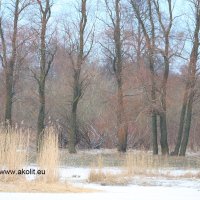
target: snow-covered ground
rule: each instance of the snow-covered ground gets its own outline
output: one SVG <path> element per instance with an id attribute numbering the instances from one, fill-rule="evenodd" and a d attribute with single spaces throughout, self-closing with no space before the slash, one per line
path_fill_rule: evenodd
<path id="1" fill-rule="evenodd" d="M 165 169 L 159 170 L 160 176 L 155 177 L 147 176 L 134 176 L 131 181 L 127 186 L 105 186 L 98 184 L 88 183 L 87 179 L 91 169 L 88 167 L 83 168 L 71 167 L 61 167 L 59 171 L 61 180 L 66 180 L 70 183 L 78 187 L 96 189 L 94 190 L 99 192 L 85 193 L 72 193 L 60 194 L 36 193 L 0 193 L 0 200 L 41 200 L 39 199 L 48 200 L 105 200 L 109 199 L 118 200 L 200 200 L 200 180 L 193 178 L 179 178 L 178 176 L 190 173 L 190 174 L 194 174 L 199 173 L 199 170 L 195 170 Z M 103 170 L 106 172 L 111 172 L 116 174 L 121 172 L 120 168 L 109 167 L 105 167 Z M 27 176 L 27 179 L 31 180 L 36 177 L 32 176 Z M 35 166 L 28 166 L 27 168 L 38 168 Z M 169 177 L 163 175 L 165 174 L 170 175 Z"/>
<path id="2" fill-rule="evenodd" d="M 114 186 L 116 187 L 107 186 L 102 188 L 100 187 L 96 187 L 103 190 L 102 192 L 90 193 L 81 193 L 77 194 L 73 193 L 63 194 L 36 193 L 0 193 L 0 199 L 5 200 L 41 200 L 39 199 L 46 200 L 107 200 L 111 199 L 116 200 L 200 200 L 200 190 L 196 189 L 189 188 L 173 187 L 167 187 L 137 186 L 131 185 L 124 187 Z"/>

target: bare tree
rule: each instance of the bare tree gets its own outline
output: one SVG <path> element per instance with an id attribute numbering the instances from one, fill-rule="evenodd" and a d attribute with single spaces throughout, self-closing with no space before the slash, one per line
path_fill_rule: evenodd
<path id="1" fill-rule="evenodd" d="M 33 71 L 34 75 L 34 77 L 36 80 L 38 85 L 39 101 L 40 105 L 39 110 L 37 124 L 37 147 L 39 151 L 40 147 L 40 143 L 42 139 L 45 126 L 45 107 L 46 103 L 45 96 L 45 89 L 46 81 L 48 74 L 53 62 L 56 51 L 56 49 L 54 49 L 50 51 L 49 50 L 47 46 L 47 40 L 46 42 L 47 36 L 47 28 L 48 22 L 51 16 L 51 12 L 52 4 L 51 0 L 47 0 L 43 1 L 37 0 L 37 4 L 38 4 L 41 16 L 40 17 L 40 28 L 39 35 L 40 39 L 39 52 L 40 61 L 39 66 L 39 74 L 38 74 Z"/>
<path id="2" fill-rule="evenodd" d="M 199 42 L 200 22 L 200 1 L 198 0 L 193 0 L 189 2 L 192 4 L 194 10 L 195 26 L 193 35 L 192 48 L 190 55 L 188 66 L 188 69 L 186 82 L 185 89 L 182 106 L 179 125 L 177 140 L 174 152 L 172 152 L 172 155 L 176 155 L 185 156 L 187 146 L 189 138 L 190 130 L 192 119 L 192 114 L 193 104 L 196 88 L 195 89 L 197 77 L 197 66 L 199 50 Z"/>
<path id="3" fill-rule="evenodd" d="M 167 91 L 167 85 L 169 73 L 170 61 L 171 56 L 170 51 L 170 35 L 173 23 L 173 9 L 172 2 L 171 0 L 167 0 L 168 12 L 169 18 L 168 22 L 165 23 L 164 17 L 160 9 L 160 2 L 157 0 L 153 0 L 153 1 L 158 18 L 159 23 L 163 37 L 164 43 L 164 49 L 158 49 L 162 56 L 163 56 L 164 62 L 164 71 L 161 83 L 160 91 L 161 97 L 161 111 L 159 112 L 160 120 L 160 126 L 161 138 L 160 140 L 162 153 L 163 155 L 168 154 L 169 154 L 168 140 L 167 135 L 167 107 L 166 103 Z"/>
<path id="4" fill-rule="evenodd" d="M 81 0 L 80 4 L 76 10 L 80 17 L 78 23 L 73 24 L 73 28 L 69 26 L 65 26 L 66 44 L 67 48 L 66 50 L 68 55 L 71 62 L 71 66 L 73 75 L 72 91 L 73 95 L 72 95 L 70 120 L 69 134 L 68 147 L 70 153 L 76 153 L 76 148 L 75 148 L 77 141 L 76 142 L 78 131 L 77 110 L 79 102 L 83 96 L 86 89 L 89 83 L 88 74 L 83 72 L 85 71 L 83 69 L 86 64 L 86 61 L 91 51 L 93 46 L 94 36 L 94 26 L 91 21 L 91 28 L 88 24 L 88 18 L 87 4 L 87 0 Z M 78 33 L 74 33 L 75 29 Z"/>
<path id="5" fill-rule="evenodd" d="M 5 122 L 8 126 L 12 124 L 12 109 L 13 105 L 14 87 L 14 71 L 15 73 L 17 55 L 18 41 L 19 23 L 20 17 L 25 8 L 29 5 L 30 5 L 30 1 L 26 0 L 13 0 L 11 3 L 12 8 L 9 9 L 11 9 L 12 17 L 11 22 L 12 20 L 12 32 L 11 36 L 6 35 L 6 34 L 2 13 L 0 16 L 0 37 L 2 45 L 2 52 L 1 57 L 2 65 L 4 69 L 5 77 L 5 89 L 6 93 L 5 102 L 5 114 L 4 118 Z M 8 41 L 6 40 L 9 40 L 9 36 L 11 41 Z M 1 9 L 2 4 L 1 6 L 0 4 L 0 9 Z M 9 43 L 10 43 L 11 42 L 11 47 Z M 1 5 L 2 2 L 0 2 Z"/>
<path id="6" fill-rule="evenodd" d="M 151 74 L 151 111 L 151 117 L 152 137 L 153 149 L 153 153 L 154 155 L 158 154 L 158 150 L 157 133 L 157 112 L 155 108 L 156 108 L 156 89 L 155 74 L 156 76 L 155 67 L 155 60 L 154 62 L 155 56 L 155 28 L 153 15 L 152 10 L 152 1 L 148 0 L 147 1 L 147 2 L 139 2 L 135 0 L 131 0 L 130 2 L 132 6 L 133 10 L 138 21 L 142 28 L 146 43 L 146 46 L 148 50 L 148 59 L 149 63 L 148 63 Z M 142 18 L 145 13 L 143 13 L 141 7 L 142 3 L 146 4 L 148 7 L 148 15 L 150 27 L 150 32 L 149 32 L 145 23 L 146 18 Z"/>
<path id="7" fill-rule="evenodd" d="M 112 49 L 108 46 L 107 48 L 106 44 L 101 44 L 101 45 L 105 50 L 109 56 L 107 55 L 111 61 L 112 63 L 112 67 L 117 85 L 117 109 L 116 113 L 117 117 L 117 127 L 118 147 L 118 151 L 122 152 L 126 152 L 127 148 L 127 144 L 128 126 L 125 112 L 123 95 L 123 71 L 124 67 L 123 60 L 123 52 L 122 21 L 122 5 L 120 0 L 116 0 L 111 3 L 107 0 L 105 0 L 106 10 L 108 14 L 111 24 L 103 20 L 106 25 L 110 30 L 112 34 L 107 34 L 107 36 L 112 42 L 113 44 Z"/>

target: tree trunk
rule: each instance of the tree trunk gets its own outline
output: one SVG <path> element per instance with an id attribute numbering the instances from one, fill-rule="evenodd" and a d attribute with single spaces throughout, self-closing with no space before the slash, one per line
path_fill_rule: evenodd
<path id="1" fill-rule="evenodd" d="M 185 91 L 184 95 L 183 102 L 182 106 L 180 119 L 179 126 L 178 134 L 176 142 L 176 145 L 174 151 L 170 154 L 173 156 L 178 156 L 179 154 L 179 152 L 181 144 L 183 132 L 185 119 L 186 110 L 187 104 L 188 90 L 187 85 Z"/>
<path id="2" fill-rule="evenodd" d="M 149 18 L 151 26 L 151 38 L 148 34 L 146 29 L 143 23 L 143 30 L 145 34 L 146 41 L 148 50 L 149 52 L 149 67 L 151 74 L 151 85 L 152 83 L 151 92 L 151 102 L 153 107 L 152 114 L 152 119 L 151 117 L 152 123 L 152 127 L 153 151 L 153 155 L 157 155 L 158 154 L 158 150 L 157 133 L 157 114 L 154 107 L 154 104 L 156 104 L 156 86 L 155 77 L 154 60 L 155 42 L 155 29 L 153 17 L 152 12 L 152 5 L 150 0 L 147 1 L 147 2 L 149 9 Z"/>
<path id="3" fill-rule="evenodd" d="M 160 116 L 160 128 L 161 136 L 160 140 L 161 148 L 162 155 L 168 155 L 169 153 L 168 143 L 167 138 L 167 126 L 166 117 L 166 113 L 162 113 Z"/>
<path id="4" fill-rule="evenodd" d="M 160 121 L 160 130 L 161 136 L 160 140 L 161 148 L 162 155 L 168 155 L 169 153 L 168 140 L 167 123 L 167 107 L 166 103 L 167 89 L 167 85 L 169 70 L 169 66 L 168 51 L 168 47 L 167 47 L 166 54 L 164 58 L 165 62 L 165 69 L 162 82 L 161 93 L 161 104 Z M 169 43 L 166 42 L 167 45 L 165 46 L 168 46 Z"/>
<path id="5" fill-rule="evenodd" d="M 8 62 L 6 61 L 8 60 L 6 57 L 6 50 L 5 39 L 3 35 L 1 36 L 3 45 L 4 56 L 5 66 L 5 77 L 6 87 L 5 112 L 5 121 L 6 125 L 12 125 L 12 112 L 13 100 L 13 96 L 14 80 L 13 80 L 15 64 L 16 63 L 17 47 L 18 28 L 19 11 L 19 7 L 20 1 L 18 0 L 15 1 L 14 13 L 13 30 L 11 46 L 11 56 Z M 3 34 L 3 30 L 1 30 L 1 34 Z"/>
<path id="6" fill-rule="evenodd" d="M 77 134 L 77 108 L 79 101 L 79 100 L 81 96 L 81 86 L 79 85 L 80 71 L 79 72 L 80 66 L 79 69 L 74 71 L 74 78 L 73 95 L 72 105 L 71 116 L 70 128 L 69 135 L 69 139 L 68 143 L 69 143 L 68 147 L 69 153 L 76 153 L 76 147 L 75 149 Z"/>
<path id="7" fill-rule="evenodd" d="M 39 101 L 40 105 L 39 109 L 37 125 L 37 150 L 39 151 L 41 147 L 41 143 L 43 138 L 43 135 L 45 127 L 44 123 L 45 121 L 45 82 L 41 83 L 40 82 L 39 91 Z"/>
<path id="8" fill-rule="evenodd" d="M 195 20 L 195 27 L 193 41 L 193 46 L 191 51 L 189 64 L 188 69 L 188 74 L 186 86 L 184 96 L 181 113 L 180 120 L 178 136 L 176 145 L 175 150 L 172 154 L 172 155 L 176 155 L 185 156 L 187 146 L 189 138 L 191 122 L 192 120 L 192 112 L 193 102 L 195 94 L 195 90 L 197 71 L 197 66 L 199 51 L 199 41 L 200 21 L 200 2 L 196 1 L 195 3 L 194 1 L 195 13 L 194 12 Z M 180 148 L 180 153 L 179 151 Z"/>
<path id="9" fill-rule="evenodd" d="M 152 141 L 153 151 L 153 155 L 157 155 L 158 154 L 158 150 L 157 127 L 157 116 L 156 112 L 154 108 L 154 104 L 156 103 L 156 90 L 155 75 L 154 66 L 153 53 L 150 47 L 149 51 L 150 53 L 149 62 L 149 66 L 151 74 L 151 85 L 152 83 L 151 90 L 151 95 L 152 107 L 153 107 L 151 119 L 152 127 Z"/>
<path id="10" fill-rule="evenodd" d="M 153 155 L 157 155 L 158 153 L 158 149 L 157 128 L 157 115 L 153 107 L 151 119 L 152 120 L 151 124 L 152 122 L 152 140 L 153 144 L 152 142 L 153 148 Z M 155 76 L 154 71 L 153 62 L 153 58 L 152 56 L 148 59 L 150 59 L 150 64 L 151 78 L 151 82 L 152 86 L 151 91 L 151 96 L 152 104 L 153 106 L 156 101 L 156 89 L 154 77 Z"/>
<path id="11" fill-rule="evenodd" d="M 70 125 L 68 147 L 69 153 L 76 153 L 76 148 L 75 148 L 77 141 L 77 132 L 78 128 L 77 121 L 77 110 L 78 104 L 84 92 L 86 85 L 84 85 L 84 81 L 80 80 L 81 72 L 82 67 L 83 63 L 89 54 L 90 50 L 86 53 L 84 51 L 87 39 L 85 41 L 84 35 L 86 30 L 87 20 L 87 0 L 82 0 L 81 2 L 80 13 L 80 17 L 78 39 L 78 54 L 75 62 L 72 62 L 74 72 L 73 83 L 73 93 L 71 113 Z M 73 57 L 73 53 L 70 55 Z M 71 58 L 72 61 L 74 59 L 72 58 Z"/>
<path id="12" fill-rule="evenodd" d="M 8 125 L 12 125 L 12 111 L 13 95 L 13 66 L 8 66 L 5 73 L 6 79 L 6 97 L 5 101 L 6 99 L 5 112 L 5 124 Z"/>
<path id="13" fill-rule="evenodd" d="M 117 85 L 117 103 L 118 101 L 117 108 L 117 126 L 118 146 L 118 151 L 121 152 L 126 152 L 127 146 L 127 142 L 128 126 L 126 120 L 124 107 L 123 94 L 123 82 L 122 77 L 123 79 L 123 73 L 122 54 L 122 49 L 121 32 L 120 4 L 120 0 L 115 0 L 115 13 L 116 15 L 114 29 L 114 34 L 115 50 L 115 54 L 116 64 L 114 68 L 115 68 L 115 73 Z"/>
<path id="14" fill-rule="evenodd" d="M 47 37 L 46 35 L 48 22 L 51 16 L 51 2 L 50 0 L 46 0 L 44 5 L 41 1 L 37 1 L 37 3 L 39 7 L 40 15 L 40 27 L 39 34 L 40 38 L 39 51 L 40 60 L 39 67 L 39 72 L 38 76 L 36 72 L 34 72 L 34 77 L 36 80 L 38 85 L 39 103 L 39 110 L 37 124 L 37 151 L 41 151 L 41 144 L 43 140 L 44 135 L 45 123 L 45 114 L 46 116 L 45 109 L 45 94 L 46 96 L 45 91 L 46 79 L 47 77 L 53 61 L 56 51 L 54 53 L 50 53 L 49 49 L 47 49 L 47 44 L 49 44 L 50 44 L 50 40 L 49 39 L 48 43 L 46 41 Z"/>
<path id="15" fill-rule="evenodd" d="M 76 143 L 77 131 L 77 110 L 76 108 L 72 111 L 71 120 L 71 125 L 69 133 L 69 138 L 68 145 L 69 145 L 68 147 L 69 153 L 76 153 L 76 149 L 75 147 Z"/>
<path id="16" fill-rule="evenodd" d="M 123 96 L 122 84 L 121 80 L 118 80 L 118 95 L 117 118 L 117 126 L 118 144 L 118 151 L 121 152 L 126 152 L 127 146 L 127 137 L 128 129 L 126 120 L 125 115 L 124 107 Z"/>
<path id="17" fill-rule="evenodd" d="M 194 88 L 192 88 L 189 96 L 189 100 L 188 102 L 186 115 L 185 122 L 185 126 L 184 133 L 180 149 L 180 151 L 179 155 L 181 156 L 185 156 L 186 151 L 189 138 L 191 124 L 192 112 L 193 103 L 194 93 Z"/>
<path id="18" fill-rule="evenodd" d="M 157 116 L 155 112 L 153 112 L 151 118 L 152 123 L 151 121 L 152 125 L 152 137 L 153 151 L 153 155 L 157 155 L 158 153 L 158 149 L 157 134 Z"/>

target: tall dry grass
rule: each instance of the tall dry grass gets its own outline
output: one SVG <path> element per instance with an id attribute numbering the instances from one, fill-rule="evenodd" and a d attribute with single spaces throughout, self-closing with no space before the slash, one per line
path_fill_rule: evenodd
<path id="1" fill-rule="evenodd" d="M 103 173 L 103 168 L 104 164 L 103 163 L 103 159 L 101 155 L 97 157 L 95 164 L 93 163 L 89 174 L 88 181 L 91 182 L 101 182 L 105 177 L 106 176 L 104 172 Z"/>
<path id="2" fill-rule="evenodd" d="M 38 165 L 41 170 L 45 170 L 45 174 L 38 177 L 38 180 L 50 183 L 55 182 L 57 182 L 59 179 L 59 174 L 58 170 L 60 163 L 60 158 L 58 140 L 58 134 L 57 134 L 52 126 L 48 127 L 44 130 L 44 135 L 40 151 L 38 155 L 38 157 L 37 161 Z"/>
<path id="3" fill-rule="evenodd" d="M 3 170 L 16 170 L 16 172 L 21 169 L 27 165 L 28 157 L 29 136 L 29 130 L 24 130 L 20 128 L 16 127 L 12 128 L 11 127 L 5 128 L 2 124 L 0 127 L 0 169 Z M 22 178 L 22 176 L 14 174 L 10 174 L 4 175 L 6 174 L 1 174 L 0 177 L 1 177 L 1 181 L 13 181 L 17 179 Z"/>
<path id="4" fill-rule="evenodd" d="M 130 175 L 147 175 L 158 174 L 159 170 L 162 168 L 167 168 L 169 167 L 168 158 L 167 156 L 155 156 L 151 155 L 146 152 L 138 151 L 140 152 L 135 151 L 137 152 L 128 152 L 126 155 L 125 163 L 124 164 L 124 168 L 127 174 Z"/>
<path id="5" fill-rule="evenodd" d="M 121 172 L 116 174 L 111 172 L 105 172 L 103 159 L 100 155 L 97 159 L 94 166 L 91 168 L 88 179 L 89 182 L 93 182 L 108 185 L 124 185 L 128 184 L 131 180 L 131 176 L 132 177 L 136 175 L 157 175 L 159 174 L 159 170 L 163 167 L 169 167 L 168 161 L 168 157 L 158 156 L 153 156 L 146 152 L 139 151 L 135 151 L 133 152 L 129 152 L 122 156 L 125 156 L 124 162 L 121 167 Z"/>
<path id="6" fill-rule="evenodd" d="M 45 170 L 45 174 L 38 175 L 34 180 L 30 181 L 20 175 L 0 175 L 0 191 L 9 192 L 91 192 L 92 190 L 88 189 L 75 187 L 65 182 L 59 182 L 59 173 L 58 173 L 60 161 L 58 141 L 58 136 L 55 131 L 53 127 L 47 127 L 44 132 L 44 135 L 40 151 L 37 156 L 38 170 Z M 8 130 L 4 129 L 4 127 L 0 125 L 0 170 L 5 169 L 15 170 L 24 169 L 28 163 L 28 160 L 32 154 L 28 154 L 29 140 L 29 135 L 28 131 L 24 131 L 18 128 L 8 128 Z"/>
<path id="7" fill-rule="evenodd" d="M 102 185 L 127 185 L 129 183 L 129 179 L 124 172 L 118 173 L 107 172 L 103 170 L 104 166 L 104 164 L 102 156 L 98 156 L 96 161 L 94 166 L 94 163 L 91 169 L 88 177 L 88 181 L 91 182 L 96 183 L 100 183 Z"/>

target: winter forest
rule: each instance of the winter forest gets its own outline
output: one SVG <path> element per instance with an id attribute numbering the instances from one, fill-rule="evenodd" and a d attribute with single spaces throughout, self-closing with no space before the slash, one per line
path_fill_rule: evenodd
<path id="1" fill-rule="evenodd" d="M 122 190 L 124 191 L 115 197 L 120 199 L 127 193 L 134 192 L 136 186 L 140 186 L 136 193 L 140 199 L 149 199 L 152 190 L 161 191 L 162 196 L 167 199 L 197 199 L 200 194 L 198 189 L 200 177 L 200 130 L 200 82 L 199 78 L 200 72 L 199 52 L 200 48 L 200 0 L 0 0 L 0 161 L 0 193 L 0 198 L 14 199 L 8 192 L 67 192 L 66 196 L 60 196 L 60 199 L 79 199 L 82 193 L 87 193 L 82 199 L 103 198 Z M 31 174 L 32 169 L 36 170 L 41 169 L 46 171 L 45 175 Z M 29 170 L 29 174 L 20 175 L 15 173 L 21 168 Z M 15 199 L 35 199 L 35 196 L 16 196 Z M 40 196 L 36 198 L 54 199 L 53 196 Z M 141 196 L 143 186 L 146 185 L 146 195 Z M 79 197 L 71 195 L 71 193 L 79 193 Z M 99 194 L 99 190 L 104 190 L 108 192 Z M 153 186 L 151 190 L 147 191 L 149 186 Z M 169 186 L 173 186 L 171 190 L 167 191 Z M 152 199 L 160 198 L 152 195 Z M 179 187 L 174 192 L 173 187 Z M 126 195 L 128 200 L 132 195 Z M 7 171 L 14 170 L 13 174 Z M 156 182 L 155 178 L 161 181 Z"/>

